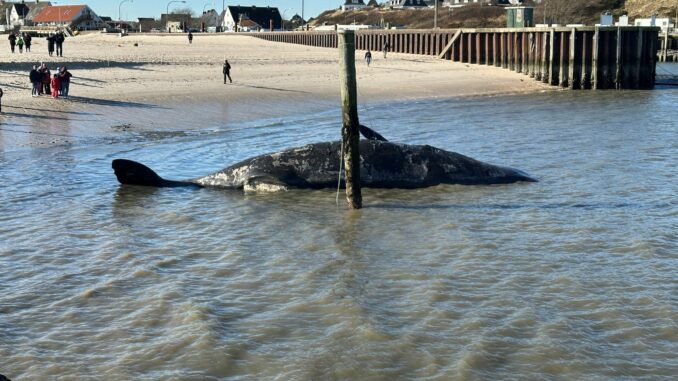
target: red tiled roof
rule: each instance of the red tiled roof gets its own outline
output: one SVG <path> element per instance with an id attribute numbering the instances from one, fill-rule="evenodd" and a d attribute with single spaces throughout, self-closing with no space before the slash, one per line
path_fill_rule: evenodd
<path id="1" fill-rule="evenodd" d="M 33 22 L 39 23 L 42 22 L 44 23 L 49 22 L 70 22 L 80 13 L 82 9 L 86 7 L 85 5 L 75 5 L 73 6 L 50 6 L 44 7 L 44 9 L 33 18 Z"/>

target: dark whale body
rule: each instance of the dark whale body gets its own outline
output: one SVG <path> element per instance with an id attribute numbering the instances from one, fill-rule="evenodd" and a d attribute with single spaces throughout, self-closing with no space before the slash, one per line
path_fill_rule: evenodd
<path id="1" fill-rule="evenodd" d="M 265 154 L 242 161 L 210 175 L 186 181 L 165 180 L 144 165 L 125 159 L 114 159 L 112 166 L 120 183 L 161 187 L 188 186 L 242 189 L 246 191 L 278 191 L 293 188 L 319 189 L 336 187 L 340 168 L 341 142 L 322 142 L 269 154 Z M 361 186 L 375 188 L 420 188 L 444 184 L 476 185 L 481 184 L 505 184 L 523 181 L 533 182 L 537 181 L 520 170 L 484 163 L 460 154 L 425 145 L 407 145 L 375 140 L 360 140 L 361 166 L 360 170 Z"/>

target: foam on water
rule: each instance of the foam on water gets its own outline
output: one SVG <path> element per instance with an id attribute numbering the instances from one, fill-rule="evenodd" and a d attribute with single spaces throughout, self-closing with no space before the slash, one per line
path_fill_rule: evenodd
<path id="1" fill-rule="evenodd" d="M 364 190 L 365 209 L 351 213 L 335 205 L 334 190 L 300 191 L 255 195 L 232 191 L 119 187 L 110 168 L 111 159 L 124 156 L 147 164 L 164 177 L 180 179 L 201 176 L 248 157 L 308 143 L 339 138 L 339 111 L 224 126 L 214 119 L 220 105 L 204 105 L 206 130 L 165 133 L 120 130 L 104 138 L 90 138 L 87 143 L 0 153 L 0 373 L 19 380 L 112 378 L 143 380 L 167 379 L 296 380 L 321 379 L 503 379 L 671 380 L 676 374 L 676 267 L 678 122 L 675 112 L 677 90 L 661 89 L 650 92 L 562 92 L 520 96 L 407 102 L 360 107 L 364 122 L 393 141 L 430 144 L 489 162 L 520 168 L 540 179 L 539 183 L 492 186 L 443 186 L 414 190 Z"/>

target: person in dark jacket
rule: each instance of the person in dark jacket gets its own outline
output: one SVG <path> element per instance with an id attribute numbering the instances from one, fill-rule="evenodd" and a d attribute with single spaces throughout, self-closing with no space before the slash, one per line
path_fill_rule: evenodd
<path id="1" fill-rule="evenodd" d="M 32 96 L 35 97 L 39 96 L 39 87 L 42 83 L 42 79 L 40 74 L 37 69 L 37 66 L 34 65 L 31 70 L 29 76 L 30 81 L 32 85 Z"/>
<path id="2" fill-rule="evenodd" d="M 190 44 L 192 44 L 193 36 L 192 32 L 189 31 L 188 36 L 189 45 Z"/>
<path id="3" fill-rule="evenodd" d="M 368 67 L 369 67 L 370 64 L 372 59 L 372 55 L 370 50 L 368 50 L 365 54 L 364 58 L 366 62 Z"/>
<path id="4" fill-rule="evenodd" d="M 29 34 L 25 34 L 24 39 L 26 52 L 30 52 L 31 50 L 32 38 Z"/>
<path id="5" fill-rule="evenodd" d="M 390 44 L 387 42 L 385 43 L 384 44 L 382 49 L 383 53 L 385 59 L 390 48 Z"/>
<path id="6" fill-rule="evenodd" d="M 65 40 L 65 37 L 63 32 L 58 32 L 55 37 L 56 48 L 56 52 L 57 56 L 62 57 L 63 57 L 63 44 Z"/>
<path id="7" fill-rule="evenodd" d="M 231 84 L 232 82 L 232 80 L 230 76 L 230 71 L 231 67 L 227 59 L 225 62 L 223 66 L 223 70 L 222 70 L 224 77 L 224 84 L 226 84 L 227 78 Z"/>
<path id="8" fill-rule="evenodd" d="M 69 92 L 70 80 L 71 76 L 72 78 L 72 74 L 68 71 L 66 67 L 62 67 L 60 73 L 59 72 L 59 77 L 61 81 L 61 95 L 65 97 L 68 97 Z"/>
<path id="9" fill-rule="evenodd" d="M 55 42 L 56 40 L 54 34 L 52 34 L 50 33 L 48 37 L 46 39 L 48 43 L 48 52 L 49 56 L 53 56 L 54 52 Z"/>
<path id="10" fill-rule="evenodd" d="M 9 34 L 8 39 L 10 44 L 11 52 L 12 53 L 16 52 L 15 51 L 16 40 L 16 36 L 13 32 Z"/>
<path id="11" fill-rule="evenodd" d="M 1 107 L 1 100 L 3 95 L 3 91 L 0 87 L 0 113 L 2 112 Z"/>
<path id="12" fill-rule="evenodd" d="M 43 63 L 40 71 L 42 75 L 42 79 L 43 91 L 44 94 L 49 95 L 51 92 L 51 72 L 49 68 Z"/>

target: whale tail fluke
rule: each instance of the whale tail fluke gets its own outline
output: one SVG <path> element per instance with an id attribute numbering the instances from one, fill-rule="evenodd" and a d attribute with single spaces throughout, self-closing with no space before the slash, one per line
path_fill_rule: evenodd
<path id="1" fill-rule="evenodd" d="M 166 181 L 145 165 L 137 162 L 125 159 L 115 159 L 112 163 L 112 167 L 118 180 L 121 184 L 161 187 L 166 186 Z"/>
<path id="2" fill-rule="evenodd" d="M 184 186 L 195 187 L 200 187 L 200 185 L 190 182 L 167 180 L 161 177 L 151 169 L 140 163 L 125 159 L 115 159 L 112 163 L 112 167 L 118 180 L 121 184 L 147 186 L 158 187 L 180 187 Z"/>

